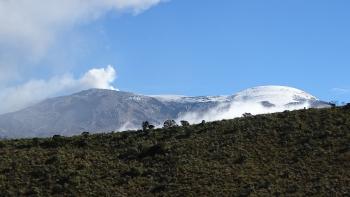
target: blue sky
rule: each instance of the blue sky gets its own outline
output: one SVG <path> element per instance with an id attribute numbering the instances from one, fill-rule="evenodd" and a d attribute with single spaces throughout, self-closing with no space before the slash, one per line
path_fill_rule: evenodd
<path id="1" fill-rule="evenodd" d="M 349 94 L 333 88 L 350 89 L 350 22 L 349 1 L 343 1 L 298 1 L 237 1 L 227 0 L 202 2 L 183 0 L 174 0 L 167 3 L 161 4 L 136 17 L 129 15 L 116 16 L 111 14 L 101 21 L 97 21 L 83 29 L 90 32 L 91 39 L 98 39 L 102 37 L 102 42 L 95 42 L 95 47 L 88 56 L 81 57 L 78 64 L 87 66 L 112 64 L 116 67 L 118 75 L 116 86 L 122 90 L 150 94 L 158 94 L 167 93 L 193 95 L 206 95 L 229 94 L 252 86 L 272 84 L 285 85 L 300 88 L 326 100 L 349 100 Z M 75 73 L 84 72 L 77 67 Z"/>
<path id="2" fill-rule="evenodd" d="M 139 13 L 120 10 L 104 11 L 103 15 L 93 20 L 83 20 L 63 27 L 55 33 L 55 42 L 45 48 L 35 60 L 22 58 L 21 65 L 27 65 L 26 72 L 7 84 L 19 84 L 34 79 L 47 79 L 66 73 L 79 77 L 92 68 L 113 65 L 117 73 L 117 78 L 113 83 L 118 89 L 145 94 L 219 95 L 232 94 L 240 90 L 259 85 L 283 85 L 295 87 L 306 91 L 323 100 L 349 101 L 350 91 L 350 36 L 350 2 L 343 0 L 332 1 L 318 0 L 288 0 L 284 1 L 272 0 L 235 0 L 205 1 L 172 0 L 165 2 L 158 2 Z"/>

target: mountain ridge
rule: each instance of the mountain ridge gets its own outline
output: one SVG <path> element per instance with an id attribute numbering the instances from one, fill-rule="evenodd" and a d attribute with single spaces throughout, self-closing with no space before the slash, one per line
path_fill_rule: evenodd
<path id="1" fill-rule="evenodd" d="M 90 89 L 75 93 L 71 95 L 47 99 L 35 105 L 16 112 L 0 115 L 0 137 L 45 137 L 57 134 L 70 136 L 78 134 L 84 131 L 97 132 L 105 132 L 119 130 L 138 129 L 143 121 L 148 121 L 156 125 L 161 125 L 165 120 L 170 119 L 179 120 L 184 119 L 193 123 L 197 123 L 204 119 L 209 121 L 232 118 L 240 116 L 244 113 L 249 113 L 256 114 L 265 112 L 269 113 L 288 109 L 292 110 L 294 109 L 328 107 L 328 103 L 318 100 L 310 94 L 300 94 L 299 90 L 287 87 L 279 86 L 261 86 L 244 91 L 254 90 L 255 94 L 245 95 L 240 92 L 230 96 L 201 96 L 197 97 L 183 96 L 176 96 L 166 98 L 158 96 L 150 96 L 121 91 L 97 89 Z M 252 106 L 259 109 L 257 113 L 250 110 L 255 110 Z M 291 92 L 287 97 L 285 92 Z M 257 91 L 262 88 L 264 91 Z"/>

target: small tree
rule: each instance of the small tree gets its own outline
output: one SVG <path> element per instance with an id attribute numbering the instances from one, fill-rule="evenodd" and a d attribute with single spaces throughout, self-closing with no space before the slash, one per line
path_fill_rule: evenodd
<path id="1" fill-rule="evenodd" d="M 142 130 L 145 131 L 149 128 L 150 125 L 148 121 L 144 121 L 143 123 L 142 121 Z"/>
<path id="2" fill-rule="evenodd" d="M 81 135 L 86 138 L 88 137 L 90 133 L 88 132 L 82 132 Z"/>
<path id="3" fill-rule="evenodd" d="M 52 139 L 54 140 L 58 140 L 62 139 L 62 136 L 55 134 L 57 135 L 53 135 Z"/>
<path id="4" fill-rule="evenodd" d="M 337 101 L 332 101 L 328 103 L 331 107 L 336 107 L 337 105 Z"/>
<path id="5" fill-rule="evenodd" d="M 350 103 L 348 103 L 344 106 L 345 108 L 346 109 L 350 109 Z"/>
<path id="6" fill-rule="evenodd" d="M 6 147 L 6 144 L 2 141 L 0 141 L 0 148 L 2 148 Z"/>
<path id="7" fill-rule="evenodd" d="M 34 147 L 38 147 L 40 145 L 40 141 L 39 138 L 33 138 L 32 141 L 32 143 Z M 1 146 L 0 145 L 0 147 L 1 147 Z"/>
<path id="8" fill-rule="evenodd" d="M 253 115 L 250 113 L 245 113 L 244 112 L 243 117 L 249 117 Z"/>
<path id="9" fill-rule="evenodd" d="M 164 128 L 169 128 L 177 126 L 176 122 L 174 121 L 176 120 L 166 120 L 164 123 Z"/>
<path id="10" fill-rule="evenodd" d="M 154 125 L 150 125 L 147 127 L 151 130 L 155 128 L 155 126 Z"/>
<path id="11" fill-rule="evenodd" d="M 188 121 L 182 120 L 180 122 L 183 127 L 189 126 L 190 124 Z"/>
<path id="12" fill-rule="evenodd" d="M 333 107 L 334 107 L 338 106 L 339 102 L 335 100 L 333 100 L 328 103 Z"/>
<path id="13" fill-rule="evenodd" d="M 62 136 L 58 135 L 53 135 L 52 140 L 50 146 L 52 147 L 56 147 L 60 146 L 64 144 L 64 138 Z"/>

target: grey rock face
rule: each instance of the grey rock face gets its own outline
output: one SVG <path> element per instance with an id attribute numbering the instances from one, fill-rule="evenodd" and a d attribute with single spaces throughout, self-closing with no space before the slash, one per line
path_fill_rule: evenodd
<path id="1" fill-rule="evenodd" d="M 228 106 L 237 98 L 233 96 L 209 97 L 179 97 L 175 99 L 166 99 L 153 96 L 149 96 L 139 95 L 127 92 L 109 90 L 91 89 L 71 95 L 49 99 L 28 108 L 12 113 L 0 115 L 0 138 L 44 137 L 52 136 L 56 134 L 68 136 L 79 134 L 84 131 L 95 132 L 105 132 L 140 128 L 143 121 L 148 121 L 152 124 L 157 125 L 161 125 L 165 120 L 172 119 L 178 119 L 181 115 L 189 112 L 193 112 L 203 114 L 209 110 L 219 106 Z M 311 107 L 328 107 L 327 103 L 313 99 L 309 100 L 301 99 L 296 103 L 290 103 L 293 105 L 302 104 L 306 102 L 310 103 Z M 260 103 L 263 107 L 270 108 L 275 105 L 268 100 Z"/>
<path id="2" fill-rule="evenodd" d="M 142 121 L 148 121 L 156 125 L 161 124 L 164 120 L 177 118 L 179 113 L 193 110 L 200 111 L 204 111 L 215 105 L 215 102 L 209 102 L 197 103 L 193 102 L 185 103 L 172 102 L 161 101 L 155 98 L 148 96 L 144 96 L 126 92 L 109 90 L 91 89 L 67 96 L 48 99 L 40 103 L 25 109 L 12 113 L 0 115 L 0 137 L 18 138 L 19 137 L 41 137 L 50 136 L 57 134 L 69 136 L 79 134 L 84 131 L 97 132 L 105 132 L 135 128 L 140 126 Z"/>

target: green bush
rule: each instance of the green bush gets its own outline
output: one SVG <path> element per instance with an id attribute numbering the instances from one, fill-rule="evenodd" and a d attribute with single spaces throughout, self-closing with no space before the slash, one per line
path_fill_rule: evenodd
<path id="1" fill-rule="evenodd" d="M 78 136 L 71 137 L 55 136 L 48 138 L 0 140 L 0 196 L 144 196 L 339 196 L 347 196 L 350 192 L 349 182 L 350 178 L 350 111 L 347 106 L 327 109 L 311 109 L 245 117 L 228 120 L 203 123 L 196 125 L 181 124 L 185 127 L 168 127 L 164 129 L 149 129 L 146 133 L 141 131 L 114 132 L 106 134 L 89 134 L 85 132 Z"/>

